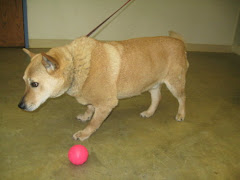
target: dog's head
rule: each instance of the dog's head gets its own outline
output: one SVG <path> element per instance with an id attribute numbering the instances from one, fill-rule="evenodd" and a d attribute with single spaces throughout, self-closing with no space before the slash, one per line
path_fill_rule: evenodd
<path id="1" fill-rule="evenodd" d="M 61 72 L 60 64 L 59 60 L 51 56 L 44 53 L 39 54 L 35 54 L 26 49 L 22 50 L 31 57 L 31 61 L 27 68 L 26 69 L 23 78 L 25 82 L 26 86 L 25 92 L 23 97 L 18 106 L 20 108 L 27 111 L 32 111 L 36 109 L 49 98 L 52 97 L 56 97 L 61 95 L 65 92 L 62 92 L 62 87 L 64 83 L 64 80 L 62 76 L 60 70 Z"/>

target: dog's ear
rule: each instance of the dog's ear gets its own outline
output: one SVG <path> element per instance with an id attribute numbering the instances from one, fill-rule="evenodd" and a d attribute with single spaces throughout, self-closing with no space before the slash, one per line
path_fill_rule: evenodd
<path id="1" fill-rule="evenodd" d="M 33 53 L 27 49 L 23 48 L 22 50 L 28 55 L 29 55 L 30 59 L 31 58 L 36 55 L 34 54 L 36 53 Z"/>
<path id="2" fill-rule="evenodd" d="M 49 73 L 54 71 L 58 69 L 59 65 L 57 61 L 52 57 L 44 53 L 41 53 L 42 57 L 43 57 L 42 62 L 42 63 L 46 69 Z"/>

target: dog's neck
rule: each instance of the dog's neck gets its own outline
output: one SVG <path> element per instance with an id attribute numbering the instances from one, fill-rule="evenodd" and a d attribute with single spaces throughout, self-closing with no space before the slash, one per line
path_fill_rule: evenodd
<path id="1" fill-rule="evenodd" d="M 92 50 L 95 46 L 97 41 L 91 38 L 83 37 L 82 37 L 75 40 L 67 46 L 71 54 L 72 58 L 72 67 L 71 65 L 72 71 L 71 69 L 72 74 L 69 74 L 71 81 L 71 83 L 68 88 L 67 93 L 68 94 L 75 97 L 77 96 L 81 96 L 82 89 L 85 81 L 86 81 L 90 69 L 91 55 Z"/>

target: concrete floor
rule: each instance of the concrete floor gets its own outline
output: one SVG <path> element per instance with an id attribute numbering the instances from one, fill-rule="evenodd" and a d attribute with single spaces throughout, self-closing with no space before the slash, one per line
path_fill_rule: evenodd
<path id="1" fill-rule="evenodd" d="M 178 105 L 176 100 L 164 86 L 162 90 L 163 97 L 159 107 L 154 116 L 148 119 L 141 118 L 139 114 L 150 105 L 150 97 L 148 93 L 129 99 L 120 101 L 119 105 L 112 113 L 98 131 L 87 140 L 83 142 L 73 140 L 71 135 L 87 125 L 76 120 L 75 116 L 79 113 L 84 111 L 85 107 L 81 106 L 72 97 L 65 95 L 56 99 L 50 99 L 35 112 L 25 112 L 18 109 L 17 105 L 24 92 L 24 83 L 22 79 L 23 73 L 30 59 L 19 49 L 10 49 L 1 48 L 0 53 L 0 172 L 0 179 L 7 180 L 14 179 L 38 179 L 42 180 L 55 179 L 61 180 L 82 179 L 131 179 L 144 179 L 191 180 L 240 179 L 240 56 L 232 54 L 210 53 L 200 53 L 192 52 L 188 54 L 190 65 L 187 80 L 187 114 L 184 122 L 178 122 L 174 120 Z M 90 154 L 87 162 L 81 166 L 74 166 L 68 160 L 67 155 L 69 148 L 76 144 L 82 144 L 88 148 Z M 44 50 L 34 49 L 35 53 Z"/>

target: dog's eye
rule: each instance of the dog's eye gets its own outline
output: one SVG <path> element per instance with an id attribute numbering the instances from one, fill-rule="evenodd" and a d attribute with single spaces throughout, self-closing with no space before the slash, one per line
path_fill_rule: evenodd
<path id="1" fill-rule="evenodd" d="M 32 82 L 31 85 L 33 87 L 38 87 L 39 83 L 35 82 Z"/>

